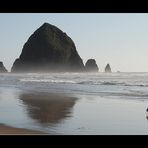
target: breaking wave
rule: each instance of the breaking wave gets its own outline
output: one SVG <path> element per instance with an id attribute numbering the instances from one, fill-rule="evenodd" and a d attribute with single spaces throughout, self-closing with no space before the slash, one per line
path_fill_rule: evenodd
<path id="1" fill-rule="evenodd" d="M 100 81 L 97 81 L 93 80 L 95 81 L 88 80 L 90 81 L 86 80 L 82 81 L 83 80 L 77 80 L 73 79 L 75 80 L 71 80 L 65 79 L 66 80 L 62 79 L 36 79 L 24 78 L 19 80 L 22 82 L 35 82 L 50 83 L 54 83 L 69 84 L 73 84 L 88 85 L 103 85 L 108 86 L 112 85 L 121 86 L 131 86 L 144 87 L 148 87 L 148 84 L 142 84 L 138 83 L 140 84 L 133 82 L 134 83 L 128 82 L 116 82 L 102 81 L 104 82 Z"/>
<path id="2" fill-rule="evenodd" d="M 134 73 L 125 74 L 119 73 L 121 74 L 116 74 L 112 73 L 111 75 L 109 74 L 86 74 L 70 73 L 56 74 L 58 73 L 48 74 L 33 74 L 29 73 L 31 74 L 0 74 L 0 86 L 2 87 L 4 86 L 9 87 L 20 88 L 30 90 L 53 92 L 58 92 L 75 93 L 90 94 L 104 96 L 108 96 L 129 97 L 148 98 L 148 73 L 136 74 L 138 73 L 132 74 Z"/>
<path id="3" fill-rule="evenodd" d="M 19 81 L 26 82 L 43 82 L 48 83 L 46 82 L 51 83 L 72 83 L 70 84 L 76 83 L 76 82 L 69 80 L 58 80 L 44 79 L 22 79 Z"/>

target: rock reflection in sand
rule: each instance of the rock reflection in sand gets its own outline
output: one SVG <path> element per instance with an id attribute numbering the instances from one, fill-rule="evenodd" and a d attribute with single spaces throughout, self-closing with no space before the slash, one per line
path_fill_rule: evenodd
<path id="1" fill-rule="evenodd" d="M 27 112 L 30 117 L 38 122 L 43 124 L 44 123 L 59 123 L 61 120 L 71 116 L 72 111 L 72 107 L 74 106 L 77 99 L 78 98 L 72 97 L 70 97 L 58 94 L 39 93 L 38 93 L 24 93 L 20 95 L 20 99 L 26 107 Z"/>

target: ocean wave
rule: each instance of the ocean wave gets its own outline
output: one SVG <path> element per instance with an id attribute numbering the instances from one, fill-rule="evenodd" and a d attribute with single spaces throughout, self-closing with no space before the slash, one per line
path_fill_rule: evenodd
<path id="1" fill-rule="evenodd" d="M 148 87 L 148 85 L 146 84 L 131 84 L 124 82 L 118 83 L 120 82 L 104 82 L 100 84 L 103 85 L 114 85 L 127 86 L 133 86 L 144 87 Z"/>
<path id="2" fill-rule="evenodd" d="M 142 84 L 125 82 L 121 82 L 115 81 L 117 82 L 113 81 L 115 82 L 109 81 L 105 81 L 101 82 L 103 81 L 88 80 L 83 80 L 85 81 L 79 80 L 74 80 L 76 79 L 72 80 L 66 79 L 67 80 L 63 79 L 40 79 L 30 78 L 32 79 L 28 78 L 24 78 L 19 80 L 22 82 L 36 82 L 51 83 L 58 83 L 69 84 L 73 84 L 88 85 L 102 85 L 109 86 L 113 85 L 118 86 L 131 86 L 144 87 L 148 87 L 148 84 Z"/>
<path id="3" fill-rule="evenodd" d="M 125 85 L 125 83 L 111 82 L 107 82 L 97 81 L 93 80 L 95 81 L 84 81 L 76 82 L 74 83 L 80 84 L 84 84 L 89 85 L 87 84 L 92 85 Z"/>
<path id="4" fill-rule="evenodd" d="M 101 85 L 124 85 L 124 83 L 111 82 L 102 82 Z"/>
<path id="5" fill-rule="evenodd" d="M 42 82 L 55 83 L 75 83 L 73 84 L 77 83 L 75 81 L 67 80 L 58 80 L 44 79 L 20 79 L 21 82 Z"/>
<path id="6" fill-rule="evenodd" d="M 81 82 L 77 82 L 77 84 L 94 84 L 95 86 L 95 82 L 91 81 L 79 81 Z"/>

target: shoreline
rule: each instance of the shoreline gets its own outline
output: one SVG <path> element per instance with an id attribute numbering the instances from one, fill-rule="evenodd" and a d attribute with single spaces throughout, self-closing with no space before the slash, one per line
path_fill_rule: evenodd
<path id="1" fill-rule="evenodd" d="M 125 134 L 129 135 L 138 134 L 148 134 L 148 119 L 146 110 L 148 105 L 147 92 L 148 87 L 130 86 L 132 87 L 127 86 L 105 85 L 93 85 L 89 84 L 79 85 L 75 85 L 67 84 L 69 85 L 59 84 L 60 83 L 54 85 L 42 82 L 43 83 L 25 82 L 19 83 L 19 81 L 11 81 L 14 80 L 25 79 L 26 76 L 18 77 L 6 77 L 1 77 L 2 83 L 0 89 L 0 122 L 0 135 L 61 135 L 84 135 L 88 134 L 93 135 L 116 135 Z M 116 77 L 112 79 L 107 76 L 107 80 L 104 75 L 102 80 L 108 81 L 112 83 L 114 79 L 116 82 Z M 145 79 L 148 75 L 146 74 L 142 80 L 143 83 L 147 85 L 147 83 L 144 83 Z M 84 78 L 86 80 L 90 80 L 93 78 L 85 76 Z M 42 77 L 35 76 L 34 78 L 38 80 L 42 79 Z M 69 75 L 64 76 L 65 80 L 70 79 Z M 137 77 L 135 74 L 133 84 L 137 81 Z M 50 79 L 50 77 L 43 76 L 43 80 Z M 63 76 L 59 77 L 56 75 L 58 79 L 63 79 Z M 84 79 L 78 77 L 79 82 Z M 32 75 L 26 78 L 32 79 Z M 125 74 L 125 78 L 128 80 L 131 76 L 127 78 Z M 140 81 L 142 76 L 140 73 L 140 80 Z M 73 77 L 77 79 L 77 77 L 78 76 Z M 6 80 L 6 86 L 5 83 L 5 78 Z M 109 81 L 108 78 L 112 80 Z M 117 80 L 121 77 L 117 78 Z"/>
<path id="2" fill-rule="evenodd" d="M 0 124 L 0 135 L 46 135 L 48 134 L 40 131 L 34 130 L 33 130 L 22 128 L 12 127 L 4 124 Z"/>

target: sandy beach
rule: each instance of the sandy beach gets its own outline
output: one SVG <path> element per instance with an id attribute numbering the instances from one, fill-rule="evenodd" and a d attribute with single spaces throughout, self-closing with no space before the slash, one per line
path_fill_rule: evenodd
<path id="1" fill-rule="evenodd" d="M 43 135 L 47 134 L 39 131 L 38 131 L 26 129 L 20 128 L 16 128 L 12 127 L 2 124 L 0 124 L 0 135 Z"/>
<path id="2" fill-rule="evenodd" d="M 0 125 L 0 134 L 7 134 L 9 135 L 14 134 L 14 135 L 18 134 L 23 135 L 21 134 L 34 135 L 38 134 L 41 135 L 50 134 L 49 127 L 51 125 L 55 125 L 59 123 L 59 124 L 65 119 L 69 117 L 72 109 L 76 102 L 77 98 L 62 94 L 39 92 L 30 91 L 26 91 L 19 89 L 10 88 L 6 88 L 2 87 L 4 88 L 0 88 L 0 93 L 1 91 L 0 98 L 0 120 L 2 121 Z M 47 133 L 46 131 L 47 128 Z"/>
<path id="3" fill-rule="evenodd" d="M 0 80 L 0 134 L 3 135 L 38 135 L 42 134 L 57 135 L 112 135 L 148 134 L 148 119 L 146 110 L 148 106 L 148 93 L 147 86 L 148 73 L 128 74 L 128 79 L 126 74 L 122 73 L 118 74 L 114 73 L 112 75 L 98 74 L 100 75 L 92 74 L 94 75 L 78 74 L 57 74 L 49 75 L 31 74 L 27 75 L 23 74 L 11 75 L 1 75 Z M 137 79 L 139 80 L 137 85 Z"/>

